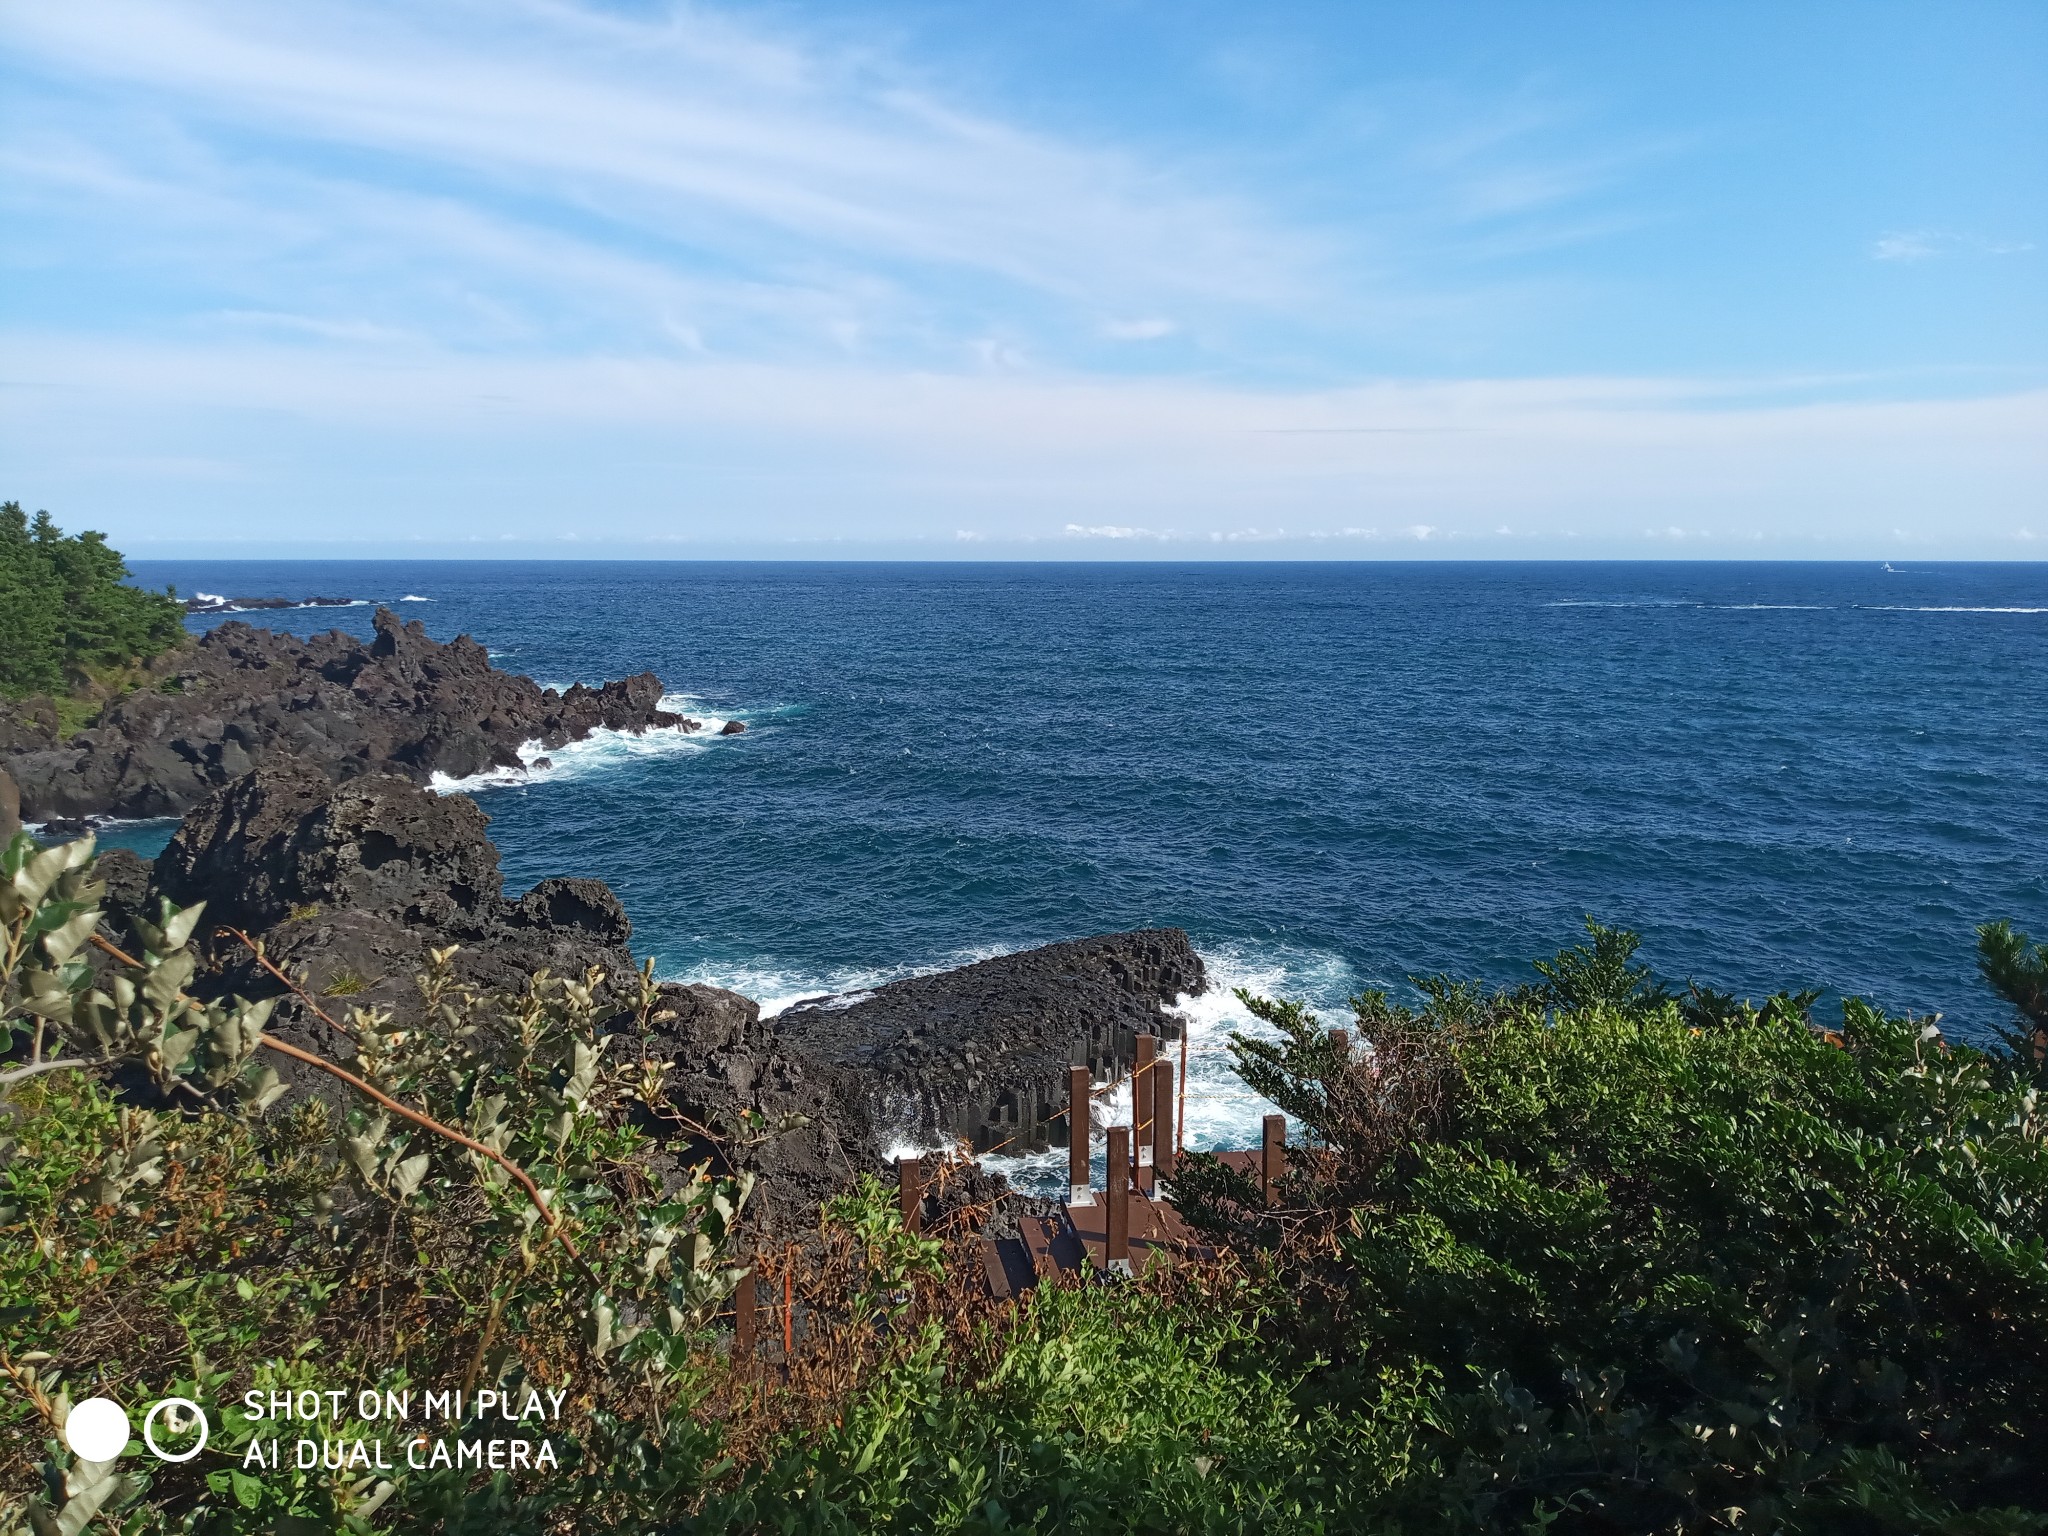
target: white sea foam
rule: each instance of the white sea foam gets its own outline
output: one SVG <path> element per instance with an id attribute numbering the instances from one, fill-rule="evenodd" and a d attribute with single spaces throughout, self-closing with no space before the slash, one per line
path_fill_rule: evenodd
<path id="1" fill-rule="evenodd" d="M 2006 614 L 2039 614 L 2048 613 L 2048 607 L 2004 606 L 1973 606 L 1951 605 L 1938 606 L 1884 605 L 1871 605 L 1871 611 L 1933 613 Z"/>
<path id="2" fill-rule="evenodd" d="M 1256 1146 L 1262 1117 L 1276 1108 L 1247 1087 L 1236 1075 L 1228 1038 L 1234 1031 L 1255 1038 L 1277 1038 L 1277 1031 L 1252 1016 L 1234 994 L 1241 987 L 1258 996 L 1304 1000 L 1331 1027 L 1349 1021 L 1345 1000 L 1364 984 L 1341 957 L 1311 950 L 1227 945 L 1201 951 L 1209 975 L 1209 989 L 1198 996 L 1182 996 L 1173 1007 L 1186 1026 L 1187 1044 L 1183 1144 L 1190 1150 L 1205 1151 Z M 1045 1194 L 1065 1189 L 1069 1155 L 1063 1146 L 1042 1152 L 986 1158 L 987 1165 L 1027 1192 Z M 1092 1128 L 1099 1147 L 1093 1160 L 1097 1181 L 1102 1177 L 1101 1133 L 1110 1125 L 1131 1123 L 1130 1089 L 1126 1082 L 1091 1105 Z M 1178 1069 L 1181 1049 L 1177 1041 L 1166 1046 Z"/>
<path id="3" fill-rule="evenodd" d="M 437 793 L 468 793 L 582 779 L 637 759 L 702 752 L 734 739 L 718 735 L 729 719 L 743 716 L 722 716 L 701 711 L 689 695 L 671 694 L 662 696 L 660 708 L 699 721 L 701 729 L 691 733 L 680 727 L 658 728 L 639 733 L 601 727 L 582 740 L 549 749 L 538 740 L 524 742 L 518 750 L 522 766 L 495 768 L 459 778 L 435 772 L 428 786 Z"/>
<path id="4" fill-rule="evenodd" d="M 430 602 L 434 600 L 423 596 L 410 594 L 406 594 L 398 600 L 402 602 Z"/>
<path id="5" fill-rule="evenodd" d="M 759 1003 L 762 1018 L 773 1018 L 799 1002 L 830 997 L 827 1007 L 846 1008 L 871 996 L 878 988 L 892 981 L 954 969 L 1010 952 L 1000 947 L 990 946 L 960 950 L 931 964 L 884 967 L 841 967 L 813 969 L 762 962 L 734 964 L 706 963 L 678 975 L 662 974 L 662 980 L 711 985 L 741 993 Z"/>
<path id="6" fill-rule="evenodd" d="M 192 594 L 193 599 L 204 604 L 219 605 L 199 615 L 223 613 L 270 612 L 319 608 L 370 606 L 373 600 L 359 598 L 349 599 L 339 603 L 318 603 L 300 602 L 288 604 L 288 610 L 268 608 L 244 608 L 231 599 L 221 595 L 197 591 Z"/>
<path id="7" fill-rule="evenodd" d="M 1367 982 L 1339 956 L 1301 948 L 1229 944 L 1202 949 L 1210 986 L 1202 995 L 1178 998 L 1173 1009 L 1184 1020 L 1188 1037 L 1184 1145 L 1202 1151 L 1257 1145 L 1261 1118 L 1275 1108 L 1236 1078 L 1229 1046 L 1231 1032 L 1273 1039 L 1276 1032 L 1252 1016 L 1233 994 L 1241 986 L 1256 995 L 1303 1000 L 1332 1027 L 1349 1020 L 1346 999 Z M 831 996 L 833 1006 L 851 1006 L 890 981 L 953 969 L 1013 951 L 990 947 L 963 950 L 922 966 L 811 968 L 765 962 L 700 964 L 681 974 L 663 974 L 664 980 L 721 986 L 756 1000 L 765 1019 L 807 1000 Z M 984 1161 L 1023 1191 L 1042 1194 L 1064 1191 L 1068 1166 L 1066 1149 L 1057 1147 L 1044 1152 L 987 1156 Z M 1130 1088 L 1124 1082 L 1091 1104 L 1098 1182 L 1102 1172 L 1101 1134 L 1111 1125 L 1131 1123 Z M 889 1140 L 888 1158 L 921 1156 L 941 1149 L 941 1143 L 904 1129 Z M 1177 1042 L 1167 1047 L 1178 1069 L 1180 1048 Z"/>
<path id="8" fill-rule="evenodd" d="M 1641 598 L 1637 599 L 1560 599 L 1547 601 L 1540 606 L 1631 609 L 1640 608 L 1696 608 L 1704 605 L 1695 600 L 1676 598 Z"/>

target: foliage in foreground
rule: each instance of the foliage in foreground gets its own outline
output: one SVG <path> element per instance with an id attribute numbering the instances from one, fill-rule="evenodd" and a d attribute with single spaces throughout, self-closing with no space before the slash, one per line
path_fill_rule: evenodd
<path id="1" fill-rule="evenodd" d="M 1015 1308 L 985 1300 L 972 1233 L 911 1235 L 872 1179 L 827 1208 L 812 1255 L 765 1255 L 764 1360 L 731 1361 L 715 1324 L 742 1189 L 662 1172 L 639 1126 L 662 1095 L 634 1047 L 656 1001 L 645 981 L 539 977 L 518 997 L 472 997 L 439 966 L 420 979 L 436 1027 L 410 1035 L 359 1011 L 345 1025 L 375 1086 L 511 1156 L 543 1189 L 546 1219 L 490 1159 L 394 1121 L 356 1096 L 277 1098 L 260 1045 L 261 1005 L 189 1003 L 191 912 L 139 927 L 140 967 L 83 965 L 97 894 L 82 847 L 39 853 L 23 838 L 0 861 L 11 1059 L 0 1068 L 0 1530 L 245 1531 L 1937 1531 L 1983 1533 L 2048 1529 L 2039 1469 L 2048 1423 L 2048 1175 L 2033 1037 L 2048 955 L 2007 929 L 1986 930 L 1985 973 L 2021 1010 L 2011 1050 L 1982 1053 L 1853 1002 L 1832 1037 L 1807 1023 L 1808 996 L 1748 1007 L 1700 988 L 1673 997 L 1632 961 L 1633 939 L 1608 929 L 1539 967 L 1543 984 L 1504 994 L 1432 979 L 1421 1011 L 1362 996 L 1347 1054 L 1298 1006 L 1248 998 L 1278 1038 L 1238 1041 L 1242 1073 L 1305 1133 L 1277 1210 L 1206 1159 L 1176 1181 L 1184 1207 L 1227 1244 L 1226 1261 L 1122 1285 L 1046 1286 Z M 555 1470 L 249 1468 L 247 1389 L 456 1387 L 564 1393 Z M 133 1406 L 176 1392 L 210 1408 L 217 1438 L 194 1463 L 75 1464 L 56 1436 L 65 1403 L 101 1391 Z M 373 1437 L 381 1426 L 347 1415 L 285 1436 Z M 105 1070 L 37 1070 L 70 1051 Z"/>
<path id="2" fill-rule="evenodd" d="M 1894 1019 L 1851 999 L 1838 1033 L 1809 1026 L 1806 997 L 1778 997 L 1756 1010 L 1698 990 L 1677 1000 L 1630 962 L 1634 937 L 1594 926 L 1590 944 L 1543 966 L 1545 985 L 1497 995 L 1435 982 L 1419 1012 L 1370 993 L 1354 1002 L 1365 1054 L 1347 1057 L 1299 1006 L 1247 998 L 1280 1038 L 1237 1042 L 1241 1073 L 1309 1132 L 1278 1211 L 1260 1209 L 1252 1190 L 1208 1160 L 1179 1180 L 1185 1209 L 1241 1251 L 1261 1253 L 1284 1310 L 1266 1337 L 1309 1367 L 1308 1401 L 1360 1406 L 1388 1373 L 1434 1382 L 1413 1470 L 1378 1508 L 1382 1517 L 1414 1529 L 2014 1531 L 2048 1529 L 2048 1109 L 2030 1040 L 1990 1053 L 1945 1040 L 1933 1020 Z M 1986 929 L 1987 973 L 2010 956 L 2012 935 Z"/>
<path id="3" fill-rule="evenodd" d="M 149 660 L 179 642 L 185 635 L 182 607 L 170 596 L 129 586 L 123 558 L 95 531 L 66 537 L 44 511 L 30 519 L 17 501 L 0 504 L 0 695 L 63 694 L 86 674 Z"/>

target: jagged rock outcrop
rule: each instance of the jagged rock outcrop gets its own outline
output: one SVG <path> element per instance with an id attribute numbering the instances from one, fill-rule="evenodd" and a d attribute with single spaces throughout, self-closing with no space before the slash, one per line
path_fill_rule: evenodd
<path id="1" fill-rule="evenodd" d="M 1045 1118 L 1063 1106 L 1067 1066 L 1084 1061 L 1105 1077 L 1129 1062 L 1138 1032 L 1178 1033 L 1167 1004 L 1204 986 L 1203 965 L 1180 930 L 1161 929 L 1072 941 L 888 985 L 866 994 L 813 1000 L 766 1021 L 752 999 L 708 985 L 663 984 L 647 1036 L 621 1038 L 613 1054 L 640 1058 L 665 1072 L 665 1097 L 645 1123 L 662 1142 L 661 1171 L 676 1179 L 705 1157 L 758 1175 L 753 1222 L 761 1240 L 801 1238 L 815 1228 L 817 1206 L 864 1169 L 879 1170 L 892 1142 L 962 1135 L 982 1148 L 1013 1137 L 1015 1150 L 1045 1143 Z M 632 922 L 604 882 L 571 876 L 544 880 L 516 899 L 506 898 L 486 815 L 467 797 L 434 795 L 397 776 L 367 775 L 337 784 L 312 765 L 286 760 L 249 773 L 196 808 L 150 870 L 129 854 L 104 856 L 110 918 L 154 911 L 157 898 L 206 903 L 207 989 L 262 998 L 283 990 L 222 927 L 244 928 L 336 1018 L 352 1006 L 388 1010 L 400 1027 L 425 1025 L 416 981 L 430 949 L 457 945 L 456 974 L 481 990 L 518 993 L 538 967 L 579 978 L 592 966 L 608 974 L 624 1026 Z M 342 1063 L 354 1054 L 349 1040 L 287 997 L 269 1027 L 283 1039 Z M 347 1091 L 317 1070 L 286 1062 L 279 1070 L 293 1090 L 340 1100 Z M 742 1125 L 748 1111 L 783 1133 L 763 1138 Z"/>
<path id="2" fill-rule="evenodd" d="M 262 938 L 271 956 L 339 1006 L 388 1007 L 402 1018 L 418 1004 L 414 977 L 425 968 L 428 949 L 460 945 L 455 968 L 465 981 L 492 990 L 518 990 L 538 967 L 577 977 L 594 965 L 617 979 L 633 970 L 630 920 L 603 882 L 576 878 L 546 879 L 516 901 L 505 899 L 496 848 L 487 837 L 488 817 L 467 797 L 434 795 L 400 778 L 376 774 L 336 784 L 304 762 L 289 760 L 254 771 L 192 811 L 153 867 L 150 893 L 184 905 L 206 901 L 207 948 L 219 964 L 216 985 L 254 997 L 279 990 L 220 929 L 235 927 Z"/>
<path id="3" fill-rule="evenodd" d="M 1206 968 L 1182 929 L 1151 929 L 1063 942 L 931 975 L 898 980 L 869 992 L 794 1004 L 774 1021 L 779 1045 L 833 1077 L 872 1139 L 883 1142 L 961 1137 L 981 1152 L 1002 1143 L 1019 1152 L 1046 1146 L 1050 1116 L 1065 1107 L 1069 1067 L 1086 1064 L 1102 1079 L 1130 1065 L 1139 1033 L 1177 1039 L 1182 1022 L 1169 1010 L 1177 998 L 1206 990 Z"/>
<path id="4" fill-rule="evenodd" d="M 190 814 L 151 869 L 119 851 L 102 856 L 110 916 L 118 929 L 129 913 L 153 914 L 159 896 L 184 905 L 204 900 L 205 991 L 265 998 L 284 990 L 223 927 L 244 929 L 336 1019 L 353 1007 L 388 1011 L 400 1028 L 424 1023 L 416 977 L 427 968 L 428 949 L 458 945 L 452 964 L 459 979 L 486 992 L 520 992 L 536 969 L 581 979 L 592 966 L 606 972 L 608 995 L 622 1006 L 635 966 L 629 914 L 604 882 L 582 877 L 547 878 L 516 899 L 506 898 L 486 815 L 466 796 L 437 796 L 395 776 L 370 775 L 335 784 L 310 764 L 288 760 L 259 769 L 214 794 Z M 712 986 L 664 985 L 646 1052 L 669 1069 L 677 1110 L 649 1117 L 648 1128 L 669 1144 L 661 1166 L 675 1177 L 708 1155 L 761 1174 L 763 1194 L 756 1218 L 763 1232 L 799 1234 L 814 1225 L 817 1204 L 875 1161 L 847 1139 L 847 1123 L 827 1081 L 776 1057 L 754 1001 Z M 353 1044 L 293 998 L 283 998 L 269 1026 L 280 1038 L 345 1065 Z M 789 1134 L 755 1146 L 737 1145 L 731 1135 L 746 1108 L 808 1122 Z M 285 1061 L 277 1066 L 291 1089 L 343 1102 L 347 1090 L 313 1068 Z"/>
<path id="5" fill-rule="evenodd" d="M 653 673 L 561 693 L 491 666 L 484 648 L 464 635 L 443 645 L 382 607 L 374 615 L 376 638 L 369 645 L 336 631 L 304 640 L 229 620 L 157 664 L 153 682 L 110 703 L 94 726 L 59 745 L 54 722 L 17 708 L 0 729 L 0 762 L 19 785 L 23 818 L 32 821 L 97 814 L 137 817 L 181 814 L 259 765 L 293 756 L 337 783 L 370 774 L 391 774 L 424 785 L 437 771 L 457 778 L 495 767 L 517 767 L 519 746 L 535 739 L 552 749 L 598 730 L 698 729 L 698 723 L 661 709 L 662 685 Z"/>
<path id="6" fill-rule="evenodd" d="M 33 697 L 26 699 L 0 699 L 0 762 L 22 753 L 45 751 L 57 745 L 59 736 L 59 722 L 53 702 L 46 697 Z"/>

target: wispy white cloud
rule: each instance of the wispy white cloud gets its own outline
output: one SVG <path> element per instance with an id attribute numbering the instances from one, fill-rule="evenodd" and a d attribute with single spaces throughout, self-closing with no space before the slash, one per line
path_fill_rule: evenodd
<path id="1" fill-rule="evenodd" d="M 167 101 L 204 133 L 240 129 L 400 158 L 378 173 L 459 178 L 465 195 L 539 197 L 647 236 L 788 265 L 786 240 L 796 236 L 817 253 L 908 261 L 1079 299 L 1131 287 L 1261 303 L 1298 282 L 1309 253 L 1300 240 L 1208 189 L 1174 186 L 1116 153 L 1035 134 L 931 100 L 874 54 L 840 56 L 682 8 L 641 21 L 565 4 L 407 6 L 315 0 L 285 8 L 234 0 L 79 0 L 10 18 L 12 47 L 67 75 L 101 79 Z"/>
<path id="2" fill-rule="evenodd" d="M 229 326 L 294 332 L 327 340 L 381 343 L 413 341 L 420 339 L 402 330 L 360 319 L 343 319 L 269 311 L 223 310 L 208 318 Z"/>
<path id="3" fill-rule="evenodd" d="M 1105 321 L 1101 327 L 1102 335 L 1115 340 L 1136 341 L 1161 339 L 1175 333 L 1178 328 L 1173 321 L 1160 317 L 1123 320 L 1115 319 Z"/>
<path id="4" fill-rule="evenodd" d="M 1116 525 L 1100 525 L 1086 526 L 1074 523 L 1067 523 L 1062 531 L 1068 536 L 1091 539 L 1124 540 L 1168 540 L 1179 536 L 1171 532 L 1139 527 Z"/>
<path id="5" fill-rule="evenodd" d="M 2029 252 L 2035 248 L 2032 242 L 2022 240 L 1994 239 L 1942 229 L 1923 228 L 1889 232 L 1875 240 L 1870 249 L 1872 259 L 1885 262 L 1916 263 L 1947 255 L 1964 254 L 2003 256 Z"/>
<path id="6" fill-rule="evenodd" d="M 427 334 L 458 345 L 630 348 L 656 341 L 721 357 L 812 358 L 825 351 L 919 367 L 950 367 L 995 335 L 1004 355 L 1083 359 L 1084 337 L 1126 343 L 1190 337 L 1212 365 L 1278 353 L 1330 378 L 1335 352 L 1385 336 L 1447 339 L 1510 301 L 1498 292 L 1446 282 L 1439 264 L 1383 260 L 1382 222 L 1462 245 L 1460 264 L 1482 264 L 1627 227 L 1585 201 L 1640 170 L 1646 150 L 1610 133 L 1591 158 L 1541 141 L 1557 109 L 1521 101 L 1496 114 L 1447 98 L 1412 108 L 1416 121 L 1382 136 L 1378 185 L 1363 218 L 1334 223 L 1262 179 L 1219 175 L 1217 163 L 1021 125 L 979 105 L 948 99 L 916 63 L 846 29 L 804 30 L 799 11 L 730 13 L 685 4 L 629 13 L 569 0 L 301 0 L 72 0 L 11 15 L 6 37 L 23 129 L 0 153 L 0 208 L 59 260 L 85 249 L 167 290 L 205 292 L 206 308 L 328 315 Z M 1126 348 L 1121 366 L 1168 367 L 1185 350 Z"/>

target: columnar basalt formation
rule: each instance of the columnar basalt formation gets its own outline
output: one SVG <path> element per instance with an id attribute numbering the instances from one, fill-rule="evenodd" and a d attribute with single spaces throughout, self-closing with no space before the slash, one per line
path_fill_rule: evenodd
<path id="1" fill-rule="evenodd" d="M 1170 1010 L 1177 999 L 1206 990 L 1205 966 L 1182 930 L 1150 929 L 1058 943 L 935 974 L 895 981 L 869 992 L 794 1004 L 774 1022 L 783 1047 L 834 1071 L 876 1138 L 920 1142 L 958 1138 L 982 1152 L 1001 1145 L 1012 1151 L 1036 1150 L 1065 1137 L 1064 1124 L 1052 1118 L 1066 1106 L 1069 1068 L 1084 1065 L 1101 1081 L 1128 1069 L 1141 1033 L 1177 1039 L 1182 1021 Z"/>

